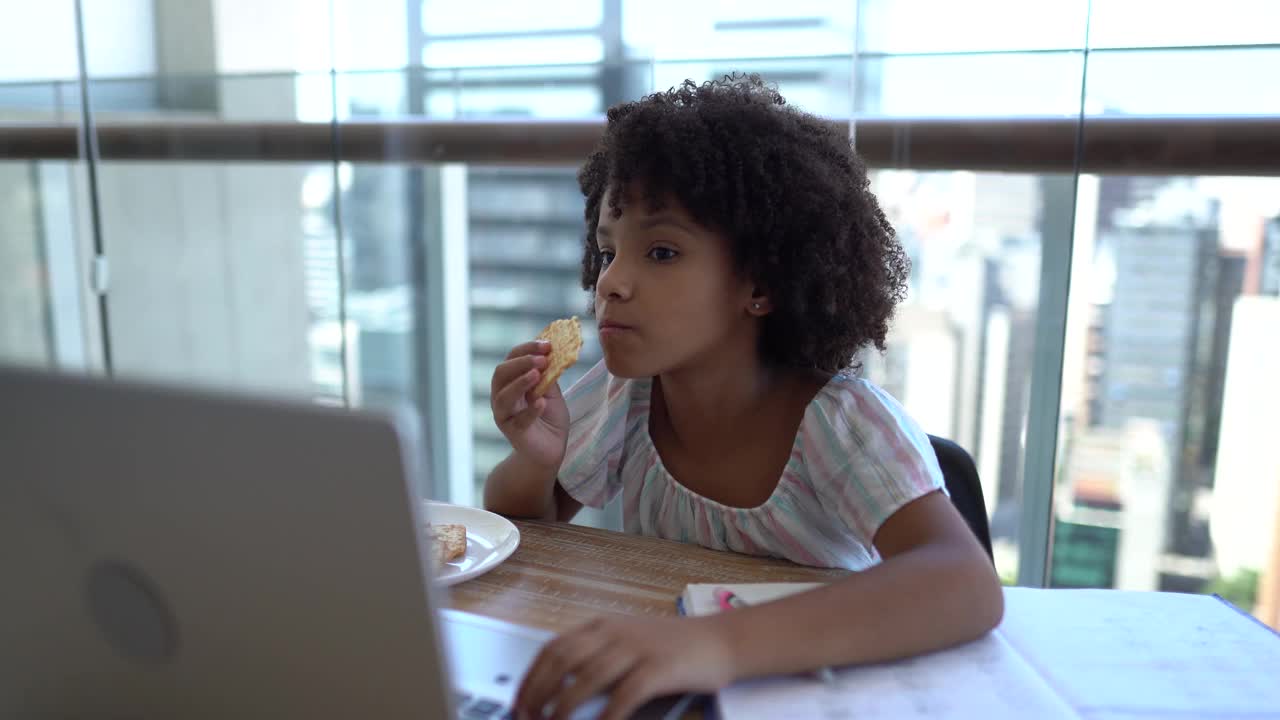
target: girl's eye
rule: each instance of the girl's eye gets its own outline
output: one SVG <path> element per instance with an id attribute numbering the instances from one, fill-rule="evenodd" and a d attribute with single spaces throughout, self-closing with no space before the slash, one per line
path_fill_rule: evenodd
<path id="1" fill-rule="evenodd" d="M 614 257 L 614 253 L 612 250 L 600 249 L 599 251 L 601 267 L 607 267 L 612 261 Z"/>
<path id="2" fill-rule="evenodd" d="M 674 259 L 679 255 L 676 251 L 669 248 L 661 247 L 656 247 L 651 249 L 648 254 L 651 259 L 661 262 L 666 262 Z"/>

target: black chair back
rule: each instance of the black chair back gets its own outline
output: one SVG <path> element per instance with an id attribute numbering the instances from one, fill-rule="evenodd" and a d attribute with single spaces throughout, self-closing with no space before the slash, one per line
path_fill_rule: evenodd
<path id="1" fill-rule="evenodd" d="M 975 464 L 968 452 L 952 441 L 930 435 L 930 440 L 942 471 L 946 487 L 953 503 L 964 518 L 989 556 L 993 557 L 989 525 L 982 487 Z"/>

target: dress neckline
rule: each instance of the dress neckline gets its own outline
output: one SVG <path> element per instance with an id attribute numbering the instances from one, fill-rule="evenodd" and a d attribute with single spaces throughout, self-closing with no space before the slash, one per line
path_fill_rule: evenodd
<path id="1" fill-rule="evenodd" d="M 640 402 L 641 410 L 639 419 L 648 453 L 654 465 L 666 482 L 698 503 L 726 512 L 743 513 L 756 513 L 769 508 L 782 493 L 789 480 L 794 480 L 797 473 L 793 465 L 797 462 L 810 418 L 820 398 L 826 395 L 834 384 L 847 377 L 843 372 L 834 374 L 819 389 L 806 405 L 795 434 L 787 460 L 775 486 L 769 496 L 758 505 L 751 507 L 741 507 L 725 504 L 696 492 L 683 484 L 669 472 L 652 437 L 649 422 L 652 405 L 653 377 L 636 380 L 636 393 Z"/>

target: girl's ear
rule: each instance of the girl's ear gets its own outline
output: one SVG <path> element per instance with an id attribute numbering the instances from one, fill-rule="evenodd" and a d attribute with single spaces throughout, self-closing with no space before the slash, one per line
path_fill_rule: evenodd
<path id="1" fill-rule="evenodd" d="M 767 295 L 757 288 L 753 293 L 749 301 L 747 310 L 750 315 L 757 317 L 762 317 L 768 314 L 772 311 L 772 305 Z"/>

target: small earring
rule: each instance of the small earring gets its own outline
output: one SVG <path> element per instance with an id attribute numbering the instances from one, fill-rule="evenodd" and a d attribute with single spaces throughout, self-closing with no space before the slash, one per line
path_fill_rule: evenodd
<path id="1" fill-rule="evenodd" d="M 757 311 L 761 309 L 761 307 L 760 303 L 753 303 L 752 308 Z"/>

